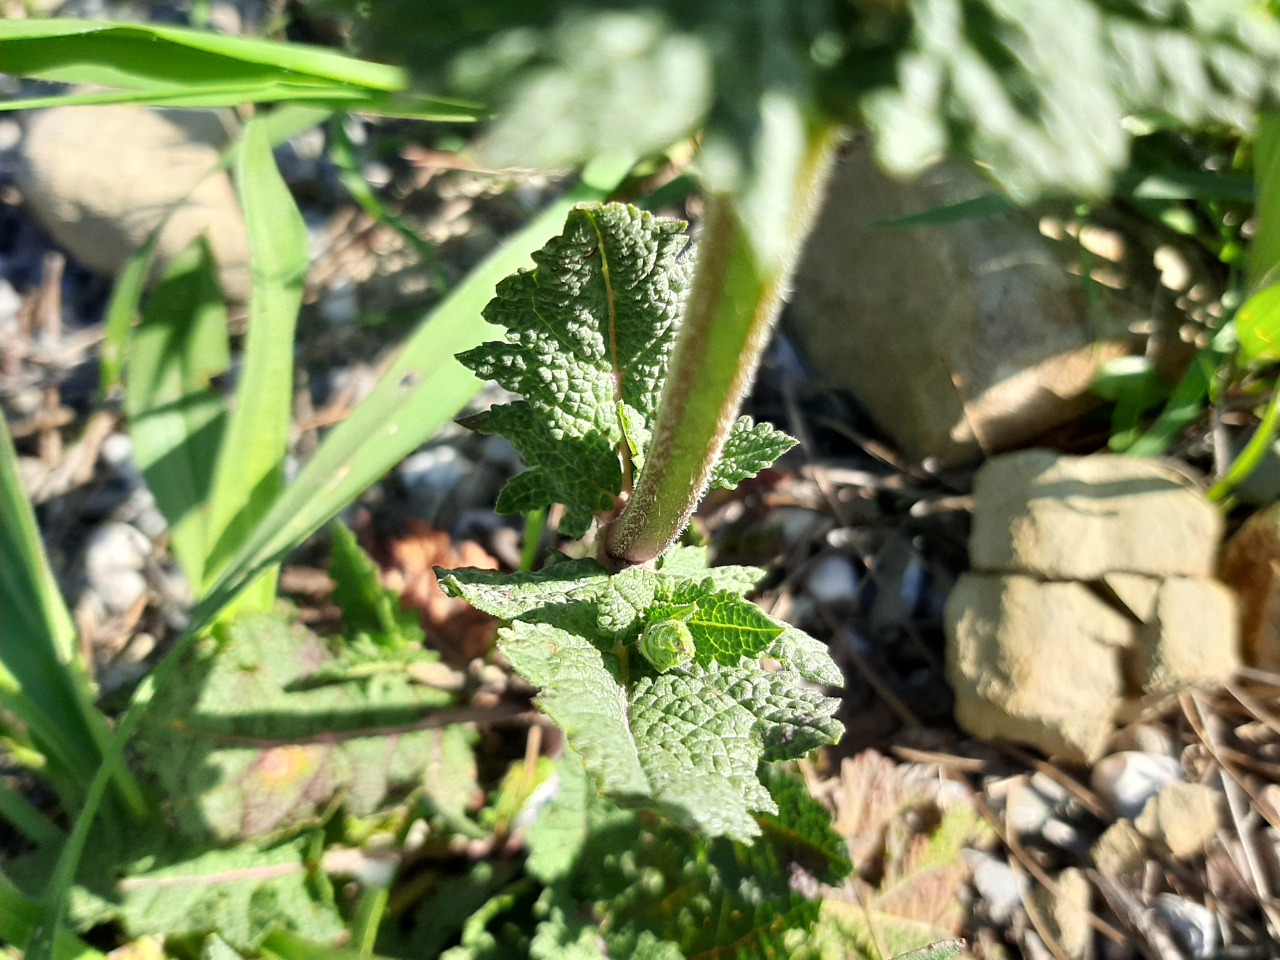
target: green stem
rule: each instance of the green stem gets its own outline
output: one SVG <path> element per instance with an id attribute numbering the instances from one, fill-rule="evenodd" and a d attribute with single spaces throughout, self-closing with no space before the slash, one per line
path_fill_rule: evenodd
<path id="1" fill-rule="evenodd" d="M 1259 425 L 1245 447 L 1232 463 L 1226 473 L 1208 492 L 1207 497 L 1214 502 L 1221 502 L 1248 478 L 1265 456 L 1280 423 L 1280 386 L 1276 388 Z"/>
<path id="2" fill-rule="evenodd" d="M 645 563 L 658 557 L 680 537 L 702 498 L 743 399 L 753 381 L 805 237 L 812 222 L 834 154 L 835 130 L 825 126 L 812 132 L 789 193 L 789 209 L 770 226 L 787 234 L 782 256 L 763 258 L 752 232 L 743 225 L 738 195 L 712 194 L 705 217 L 694 284 L 678 336 L 656 418 L 645 467 L 627 504 L 606 534 L 605 554 L 617 566 Z"/>

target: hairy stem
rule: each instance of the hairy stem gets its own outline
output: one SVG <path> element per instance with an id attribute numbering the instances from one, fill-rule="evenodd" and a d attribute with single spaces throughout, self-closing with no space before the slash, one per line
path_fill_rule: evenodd
<path id="1" fill-rule="evenodd" d="M 644 563 L 657 558 L 678 539 L 705 492 L 743 398 L 750 387 L 822 193 L 834 151 L 834 130 L 825 127 L 812 133 L 788 194 L 788 208 L 769 225 L 787 234 L 782 256 L 763 258 L 752 231 L 745 227 L 736 195 L 712 194 L 703 227 L 696 275 L 661 398 L 645 466 L 632 495 L 605 537 L 605 556 L 616 566 Z"/>

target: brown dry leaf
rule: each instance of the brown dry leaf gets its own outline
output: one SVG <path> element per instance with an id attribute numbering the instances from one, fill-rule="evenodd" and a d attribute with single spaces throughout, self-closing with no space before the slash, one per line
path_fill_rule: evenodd
<path id="1" fill-rule="evenodd" d="M 949 794 L 935 770 L 925 765 L 899 764 L 869 749 L 842 764 L 840 789 L 836 792 L 837 828 L 846 839 L 857 871 L 840 889 L 828 891 L 823 908 L 825 936 L 835 939 L 848 956 L 875 958 L 894 956 L 959 934 L 965 916 L 960 893 L 969 876 L 961 852 L 985 839 L 988 829 L 978 812 L 958 794 Z"/>
<path id="2" fill-rule="evenodd" d="M 463 665 L 478 657 L 483 657 L 491 648 L 497 626 L 496 619 L 473 608 L 462 599 L 448 597 L 440 589 L 433 568 L 439 566 L 450 570 L 466 566 L 496 571 L 499 567 L 498 561 L 472 540 L 454 544 L 449 534 L 416 519 L 410 519 L 408 533 L 391 541 L 389 551 L 393 566 L 387 577 L 387 586 L 400 590 L 402 607 L 422 611 L 425 627 L 445 657 Z"/>

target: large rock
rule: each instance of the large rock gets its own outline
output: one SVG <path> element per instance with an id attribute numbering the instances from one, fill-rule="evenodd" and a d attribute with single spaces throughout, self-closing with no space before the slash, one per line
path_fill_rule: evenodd
<path id="1" fill-rule="evenodd" d="M 915 182 L 898 182 L 878 172 L 866 144 L 859 143 L 835 170 L 825 205 L 803 254 L 786 320 L 820 378 L 854 393 L 907 456 L 955 464 L 1028 442 L 1049 428 L 1073 420 L 1098 401 L 1088 391 L 1099 365 L 1130 350 L 1125 308 L 1102 293 L 1100 310 L 1092 308 L 1084 283 L 1065 268 L 1079 254 L 1041 236 L 1034 214 L 1002 214 L 925 227 L 883 227 L 876 223 L 989 193 L 989 186 L 972 169 L 942 163 Z"/>
<path id="2" fill-rule="evenodd" d="M 1055 580 L 1099 580 L 1114 572 L 1159 576 L 1211 576 L 1222 531 L 1221 516 L 1181 473 L 1161 462 L 1113 455 L 1065 458 L 1047 450 L 1031 450 L 994 458 L 976 474 L 974 489 L 974 522 L 969 551 L 974 568 L 989 571 L 1017 571 Z"/>
<path id="3" fill-rule="evenodd" d="M 155 110 L 128 105 L 59 107 L 38 112 L 27 123 L 16 180 L 27 204 L 44 226 L 73 257 L 93 270 L 114 276 L 169 212 L 174 211 L 160 237 L 157 254 L 159 270 L 202 232 L 208 235 L 227 297 L 246 300 L 249 287 L 248 248 L 243 219 L 228 173 L 215 170 L 222 149 L 230 142 L 230 128 L 224 114 L 205 110 Z"/>
<path id="4" fill-rule="evenodd" d="M 1115 707 L 1126 696 L 1120 651 L 1135 644 L 1137 625 L 1079 583 L 1045 583 L 1029 577 L 967 574 L 959 579 L 949 598 L 945 613 L 950 635 L 947 650 L 948 674 L 955 694 L 957 722 L 970 733 L 983 738 L 1012 740 L 1036 746 L 1046 753 L 1074 760 L 1093 760 L 1100 756 L 1111 732 Z"/>
<path id="5" fill-rule="evenodd" d="M 1236 590 L 1240 599 L 1242 640 L 1245 659 L 1254 666 L 1274 672 L 1280 672 L 1280 503 L 1255 513 L 1228 542 L 1223 551 L 1221 562 L 1221 578 Z"/>

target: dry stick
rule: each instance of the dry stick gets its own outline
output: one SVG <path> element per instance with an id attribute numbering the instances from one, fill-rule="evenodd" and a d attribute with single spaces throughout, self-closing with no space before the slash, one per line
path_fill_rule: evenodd
<path id="1" fill-rule="evenodd" d="M 1275 816 L 1221 754 L 1220 745 L 1206 718 L 1199 694 L 1190 690 L 1179 698 L 1189 722 L 1224 775 L 1222 780 L 1230 814 L 1241 844 L 1241 848 L 1258 903 L 1267 921 L 1269 935 L 1280 942 L 1280 911 L 1274 901 L 1256 847 L 1257 842 L 1253 831 L 1245 822 L 1248 810 L 1242 794 L 1246 793 L 1253 799 L 1255 810 L 1275 826 Z"/>

